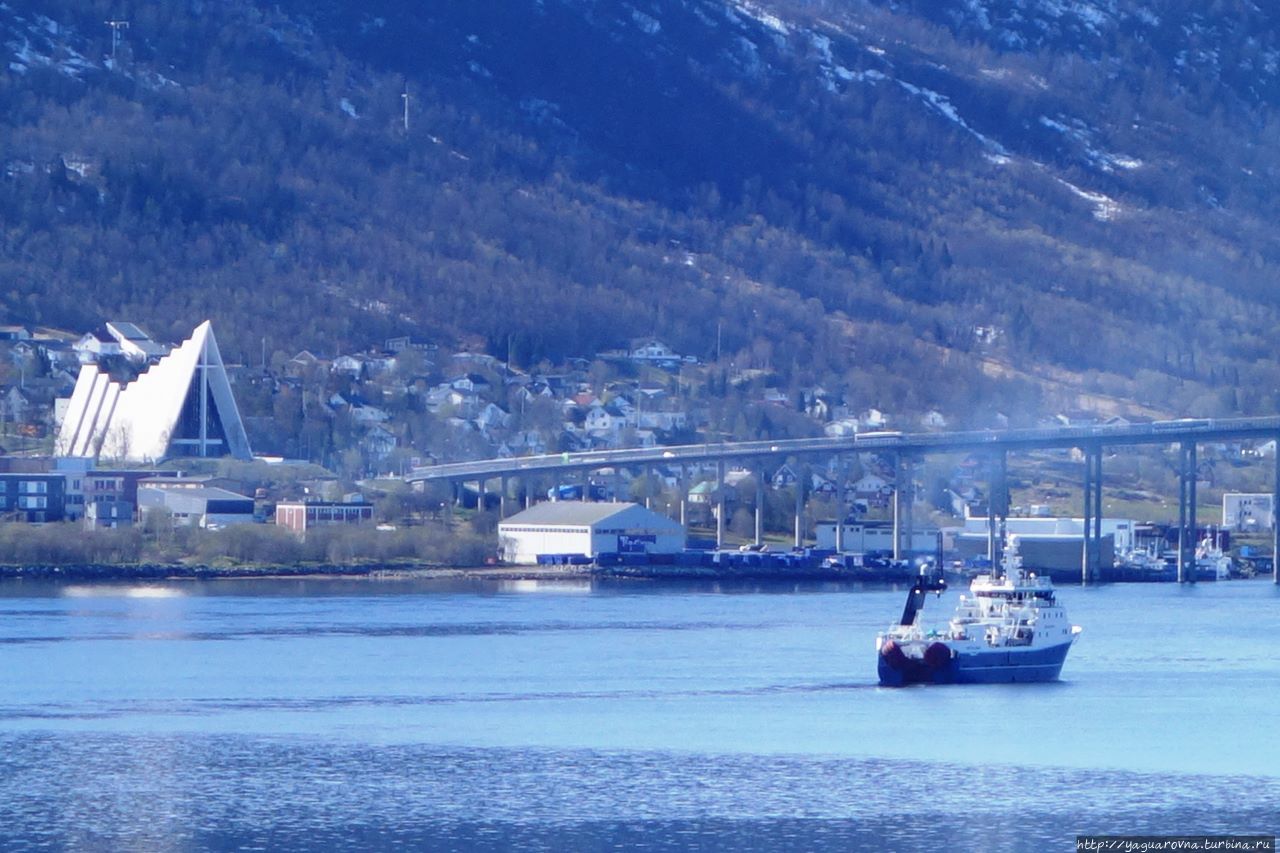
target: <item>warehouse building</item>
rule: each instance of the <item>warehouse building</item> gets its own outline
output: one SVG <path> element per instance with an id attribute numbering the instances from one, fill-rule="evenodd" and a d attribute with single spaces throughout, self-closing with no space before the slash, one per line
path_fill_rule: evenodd
<path id="1" fill-rule="evenodd" d="M 187 525 L 208 529 L 216 529 L 235 524 L 256 522 L 253 498 L 216 487 L 199 486 L 193 487 L 188 486 L 168 488 L 158 485 L 139 486 L 137 493 L 138 508 L 142 521 L 157 513 L 170 518 L 174 526 Z"/>
<path id="2" fill-rule="evenodd" d="M 634 503 L 618 503 L 558 501 L 538 504 L 499 523 L 499 555 L 506 563 L 535 564 L 540 555 L 569 555 L 593 558 L 604 553 L 633 553 L 674 554 L 685 548 L 685 531 L 679 523 Z"/>

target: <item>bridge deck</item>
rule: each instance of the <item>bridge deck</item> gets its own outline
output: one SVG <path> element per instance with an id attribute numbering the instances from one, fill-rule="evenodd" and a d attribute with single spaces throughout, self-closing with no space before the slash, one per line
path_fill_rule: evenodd
<path id="1" fill-rule="evenodd" d="M 443 464 L 415 469 L 403 478 L 409 482 L 490 478 L 548 471 L 581 471 L 606 467 L 675 464 L 723 460 L 819 455 L 879 450 L 914 455 L 961 452 L 998 451 L 1194 442 L 1249 438 L 1271 439 L 1280 436 L 1280 417 L 1225 419 L 1185 419 L 1155 422 L 1150 424 L 969 431 L 945 433 L 870 432 L 851 437 L 735 442 L 557 454 Z"/>

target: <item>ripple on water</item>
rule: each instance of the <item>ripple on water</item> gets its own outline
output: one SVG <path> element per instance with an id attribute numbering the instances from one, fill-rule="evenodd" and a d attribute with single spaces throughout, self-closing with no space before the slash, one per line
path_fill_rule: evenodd
<path id="1" fill-rule="evenodd" d="M 829 849 L 1065 849 L 1077 833 L 1184 833 L 1273 832 L 1280 799 L 1280 780 L 1254 778 L 969 766 L 907 761 L 633 751 L 444 748 L 409 745 L 381 747 L 289 738 L 94 735 L 11 736 L 0 739 L 0 822 L 10 843 L 37 848 L 229 849 L 348 849 L 398 845 L 439 849 L 690 849 L 792 850 Z"/>

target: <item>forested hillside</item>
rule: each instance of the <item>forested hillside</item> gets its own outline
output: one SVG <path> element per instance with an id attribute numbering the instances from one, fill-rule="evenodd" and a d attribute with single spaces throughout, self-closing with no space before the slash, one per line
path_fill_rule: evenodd
<path id="1" fill-rule="evenodd" d="M 1269 339 L 1280 317 L 1278 214 L 1280 39 L 1273 13 L 1239 2 L 859 2 L 855 0 L 517 0 L 483 3 L 45 0 L 0 4 L 0 302 L 5 320 L 88 329 L 107 317 L 127 317 L 175 339 L 210 316 L 229 359 L 308 349 L 334 355 L 402 333 L 490 350 L 523 364 L 591 353 L 654 333 L 682 352 L 775 372 L 781 385 L 822 384 L 858 403 L 902 411 L 938 407 L 963 418 L 999 408 L 1017 417 L 1102 397 L 1182 415 L 1274 412 L 1280 404 L 1280 361 Z M 128 20 L 114 53 L 108 20 Z"/>

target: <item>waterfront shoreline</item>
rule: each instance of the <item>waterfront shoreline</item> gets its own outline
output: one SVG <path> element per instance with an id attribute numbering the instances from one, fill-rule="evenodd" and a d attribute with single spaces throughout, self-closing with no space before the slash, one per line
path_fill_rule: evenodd
<path id="1" fill-rule="evenodd" d="M 313 564 L 293 566 L 146 564 L 0 565 L 0 581 L 24 580 L 80 583 L 84 582 L 121 583 L 232 580 L 437 580 L 598 580 L 638 581 L 661 580 L 721 581 L 728 580 L 783 581 L 818 581 L 898 583 L 898 578 L 876 578 L 841 570 L 721 566 L 717 567 L 660 565 L 602 567 L 587 565 L 492 565 L 465 567 L 392 563 L 364 564 Z"/>

